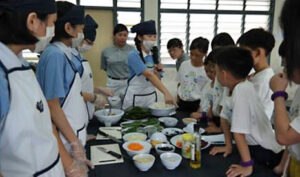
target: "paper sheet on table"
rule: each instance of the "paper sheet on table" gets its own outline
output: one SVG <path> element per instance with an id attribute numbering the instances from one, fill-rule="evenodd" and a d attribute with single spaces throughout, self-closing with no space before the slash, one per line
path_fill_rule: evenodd
<path id="1" fill-rule="evenodd" d="M 122 139 L 122 134 L 120 130 L 121 130 L 121 127 L 100 127 L 99 129 L 104 132 L 108 134 L 117 138 L 118 139 Z M 99 140 L 106 140 L 109 139 L 104 136 L 97 134 L 97 135 L 96 139 Z"/>
<path id="2" fill-rule="evenodd" d="M 106 145 L 97 145 L 91 146 L 91 161 L 93 165 L 104 165 L 109 164 L 122 163 L 124 162 L 124 158 L 118 159 L 117 158 L 99 150 L 97 147 L 103 147 L 108 150 L 121 154 L 121 152 L 118 144 L 108 144 Z"/>
<path id="3" fill-rule="evenodd" d="M 217 135 L 206 135 L 204 136 L 203 134 L 202 138 L 203 140 L 211 143 L 212 144 L 224 144 L 225 142 L 224 134 L 219 134 Z"/>

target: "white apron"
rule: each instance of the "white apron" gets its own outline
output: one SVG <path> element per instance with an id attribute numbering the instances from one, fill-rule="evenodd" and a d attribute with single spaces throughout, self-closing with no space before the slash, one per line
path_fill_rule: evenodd
<path id="1" fill-rule="evenodd" d="M 86 105 L 82 96 L 81 89 L 82 91 L 81 79 L 79 73 L 76 69 L 75 67 L 70 60 L 71 60 L 65 52 L 65 55 L 68 62 L 73 70 L 75 74 L 72 84 L 70 87 L 69 93 L 67 95 L 64 101 L 61 105 L 65 115 L 75 134 L 84 146 L 86 144 L 86 140 L 87 132 L 86 133 L 88 118 L 88 113 L 86 107 Z M 61 133 L 60 134 L 61 139 L 65 146 L 66 150 L 70 151 L 71 150 L 69 144 L 69 143 Z M 56 45 L 57 47 L 61 49 L 60 45 Z"/>
<path id="2" fill-rule="evenodd" d="M 157 101 L 157 96 L 156 89 L 150 81 L 148 81 L 146 77 L 142 75 L 138 76 L 136 74 L 133 78 L 128 81 L 128 87 L 127 87 L 123 103 L 122 109 L 125 110 L 131 107 L 139 106 L 140 107 L 147 107 L 153 103 Z"/>
<path id="3" fill-rule="evenodd" d="M 114 97 L 119 97 L 118 101 L 111 102 L 112 107 L 118 109 L 120 109 L 122 106 L 122 104 L 124 97 L 126 91 L 127 85 L 128 80 L 127 79 L 123 80 L 119 80 L 113 79 L 109 77 L 107 77 L 107 87 L 113 90 L 114 92 Z"/>
<path id="4" fill-rule="evenodd" d="M 81 78 L 82 80 L 82 92 L 91 93 L 89 94 L 94 94 L 94 87 L 92 71 L 90 65 L 87 60 L 83 60 L 82 62 L 83 68 L 83 73 Z M 94 104 L 90 102 L 86 102 L 86 106 L 88 111 L 89 116 L 89 120 L 90 120 L 94 117 L 93 116 L 95 110 L 95 106 Z"/>
<path id="5" fill-rule="evenodd" d="M 6 71 L 10 89 L 10 98 L 11 102 L 9 111 L 7 116 L 3 121 L 0 128 L 0 171 L 4 177 L 65 177 L 59 154 L 57 141 L 52 131 L 52 124 L 49 109 L 45 98 L 33 72 L 29 67 L 15 67 L 7 68 L 5 64 L 0 62 L 0 64 Z"/>

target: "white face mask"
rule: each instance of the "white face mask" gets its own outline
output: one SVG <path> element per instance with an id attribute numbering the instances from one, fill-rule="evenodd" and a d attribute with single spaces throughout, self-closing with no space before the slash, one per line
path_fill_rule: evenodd
<path id="1" fill-rule="evenodd" d="M 82 43 L 84 39 L 84 35 L 81 31 L 81 33 L 78 33 L 76 38 L 72 38 L 72 48 L 78 48 Z"/>
<path id="2" fill-rule="evenodd" d="M 145 49 L 145 50 L 150 51 L 156 43 L 156 41 L 148 40 L 143 40 L 143 45 Z"/>
<path id="3" fill-rule="evenodd" d="M 46 36 L 42 37 L 36 37 L 40 40 L 35 44 L 35 48 L 33 52 L 38 53 L 42 52 L 45 48 L 50 42 L 54 36 L 55 34 L 55 27 L 53 26 L 49 27 L 47 27 L 46 30 Z"/>
<path id="4" fill-rule="evenodd" d="M 92 46 L 87 44 L 83 44 L 83 45 L 78 47 L 78 52 L 80 53 L 84 53 L 88 51 L 92 48 Z"/>

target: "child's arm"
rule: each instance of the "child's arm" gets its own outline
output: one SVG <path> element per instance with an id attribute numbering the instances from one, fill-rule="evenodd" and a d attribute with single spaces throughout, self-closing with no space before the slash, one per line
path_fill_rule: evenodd
<path id="1" fill-rule="evenodd" d="M 105 96 L 114 96 L 114 91 L 111 89 L 104 87 L 95 87 L 94 90 L 95 93 L 104 95 Z"/>
<path id="2" fill-rule="evenodd" d="M 248 145 L 246 141 L 245 134 L 235 133 L 233 133 L 234 137 L 239 153 L 241 157 L 241 162 L 246 162 L 246 163 L 251 161 L 251 157 Z M 244 176 L 248 176 L 252 174 L 253 170 L 253 164 L 250 163 L 244 166 L 238 165 L 231 165 L 229 169 L 226 173 L 227 176 L 229 177 Z"/>
<path id="3" fill-rule="evenodd" d="M 213 147 L 211 151 L 210 150 L 210 155 L 215 155 L 219 153 L 224 153 L 224 155 L 222 156 L 226 157 L 230 154 L 232 153 L 232 139 L 231 135 L 230 128 L 229 124 L 227 120 L 223 118 L 221 118 L 221 128 L 224 133 L 225 141 L 225 146 Z"/>
<path id="4" fill-rule="evenodd" d="M 282 97 L 276 97 L 274 101 L 275 106 L 274 109 L 274 121 L 276 138 L 278 142 L 279 143 L 283 145 L 289 145 L 293 144 L 298 143 L 300 142 L 300 134 L 294 129 L 290 126 L 290 122 L 286 108 L 285 101 L 286 100 Z M 272 78 L 270 82 L 270 87 L 273 91 L 274 93 L 278 91 L 285 91 L 287 87 L 288 83 L 288 79 L 287 79 L 286 75 L 285 75 L 281 73 L 274 76 Z"/>

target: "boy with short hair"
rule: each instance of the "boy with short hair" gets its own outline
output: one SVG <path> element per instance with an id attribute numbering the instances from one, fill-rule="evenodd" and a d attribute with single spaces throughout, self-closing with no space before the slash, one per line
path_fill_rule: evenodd
<path id="1" fill-rule="evenodd" d="M 176 60 L 176 70 L 179 71 L 179 69 L 182 63 L 183 62 L 190 59 L 188 54 L 184 52 L 183 47 L 182 41 L 180 39 L 176 38 L 173 38 L 169 40 L 167 44 L 168 53 L 169 53 L 172 59 Z"/>
<path id="2" fill-rule="evenodd" d="M 248 74 L 253 66 L 253 58 L 248 50 L 236 47 L 227 47 L 219 51 L 216 57 L 217 65 L 216 70 L 217 78 L 221 85 L 229 88 L 230 99 L 226 103 L 221 112 L 221 127 L 224 133 L 226 146 L 224 147 L 215 147 L 211 150 L 210 154 L 214 155 L 218 153 L 225 153 L 225 155 L 231 154 L 232 142 L 231 132 L 232 133 L 239 152 L 241 157 L 241 161 L 240 165 L 231 165 L 228 171 L 226 172 L 227 176 L 233 177 L 242 175 L 243 176 L 248 176 L 252 174 L 254 162 L 260 164 L 261 164 L 273 169 L 280 161 L 282 154 L 282 148 L 276 141 L 274 133 L 270 122 L 263 108 L 260 100 L 257 95 L 256 91 L 253 84 L 247 80 Z"/>
<path id="3" fill-rule="evenodd" d="M 253 58 L 254 65 L 253 67 L 255 71 L 254 73 L 250 75 L 248 79 L 253 83 L 256 90 L 261 101 L 265 111 L 270 121 L 272 116 L 274 108 L 273 101 L 270 99 L 273 92 L 270 88 L 269 83 L 274 73 L 273 69 L 269 67 L 268 61 L 268 57 L 273 48 L 275 44 L 275 39 L 271 33 L 261 28 L 255 28 L 257 29 L 252 29 L 245 33 L 238 39 L 237 44 L 241 47 L 249 50 Z"/>
<path id="4" fill-rule="evenodd" d="M 179 111 L 184 111 L 189 113 L 197 111 L 198 107 L 199 107 L 202 90 L 204 86 L 209 80 L 205 72 L 203 59 L 204 59 L 207 53 L 209 43 L 207 39 L 199 37 L 192 41 L 190 48 L 190 60 L 184 61 L 181 66 L 177 74 L 177 80 L 179 84 L 178 91 L 178 101 Z"/>

